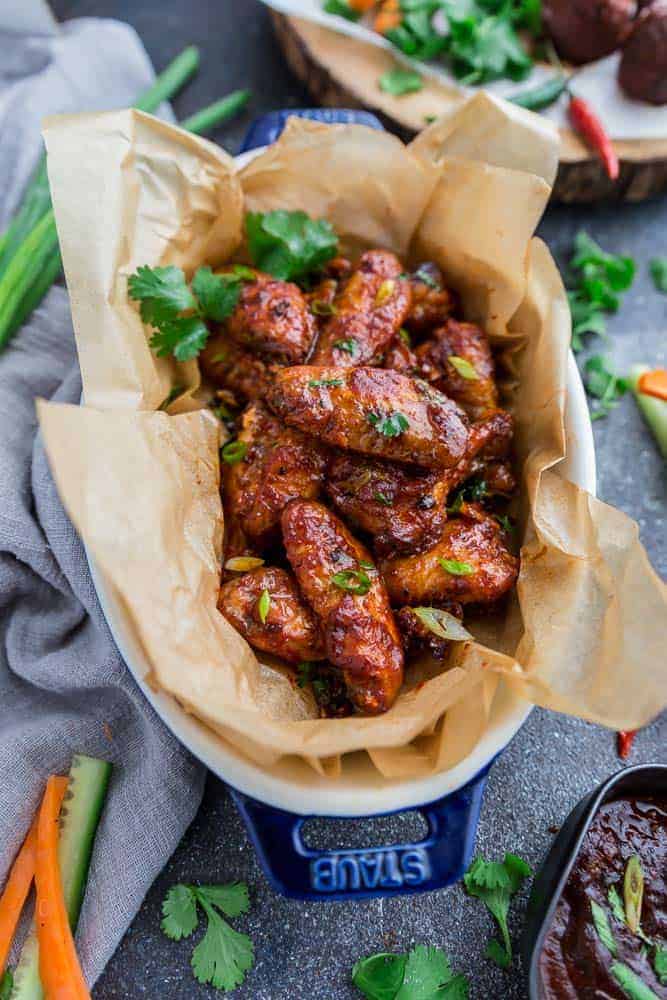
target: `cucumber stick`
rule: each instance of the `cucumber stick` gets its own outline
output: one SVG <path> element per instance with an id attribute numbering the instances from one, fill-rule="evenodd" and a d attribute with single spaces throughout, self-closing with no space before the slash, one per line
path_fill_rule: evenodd
<path id="1" fill-rule="evenodd" d="M 59 838 L 59 860 L 65 903 L 72 931 L 76 928 L 83 900 L 92 850 L 96 832 L 104 802 L 111 772 L 111 763 L 77 754 L 73 759 L 69 775 L 69 784 L 61 812 L 61 826 Z M 44 995 L 39 976 L 39 952 L 34 920 L 14 972 L 14 987 L 10 1000 L 43 1000 Z"/>
<path id="2" fill-rule="evenodd" d="M 648 395 L 639 391 L 638 384 L 642 375 L 650 370 L 648 365 L 634 365 L 631 369 L 629 375 L 630 384 L 638 406 L 653 433 L 663 457 L 667 460 L 667 401 Z"/>

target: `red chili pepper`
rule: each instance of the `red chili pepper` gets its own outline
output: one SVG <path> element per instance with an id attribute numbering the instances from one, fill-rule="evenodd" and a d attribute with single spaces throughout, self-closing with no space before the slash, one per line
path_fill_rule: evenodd
<path id="1" fill-rule="evenodd" d="M 637 730 L 633 731 L 619 731 L 617 735 L 618 756 L 625 760 L 629 755 Z"/>
<path id="2" fill-rule="evenodd" d="M 575 128 L 589 143 L 601 158 L 610 179 L 615 180 L 619 175 L 619 163 L 611 140 L 600 120 L 587 102 L 579 97 L 571 96 L 569 107 L 570 120 Z"/>

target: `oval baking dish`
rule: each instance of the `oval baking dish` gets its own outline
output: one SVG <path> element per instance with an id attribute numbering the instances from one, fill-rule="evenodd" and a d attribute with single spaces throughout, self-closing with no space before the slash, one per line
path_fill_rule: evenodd
<path id="1" fill-rule="evenodd" d="M 520 728 L 533 706 L 516 696 L 502 681 L 494 702 L 489 727 L 472 752 L 461 763 L 445 772 L 424 778 L 399 781 L 383 779 L 362 754 L 352 755 L 336 782 L 318 775 L 303 762 L 259 767 L 187 712 L 168 694 L 149 686 L 150 668 L 129 615 L 87 552 L 92 576 L 104 615 L 121 654 L 149 702 L 178 739 L 213 772 L 229 784 L 269 879 L 278 891 L 299 898 L 324 899 L 361 898 L 442 888 L 458 879 L 470 862 L 486 776 L 494 760 Z M 310 816 L 364 818 L 409 809 L 420 811 L 427 820 L 428 834 L 417 843 L 343 851 L 315 851 L 305 847 L 299 830 Z M 567 398 L 564 422 L 568 452 L 557 471 L 593 495 L 595 491 L 595 460 L 588 406 L 574 358 L 570 353 L 567 371 Z M 332 122 L 357 122 L 381 129 L 373 115 L 351 111 L 288 111 L 265 116 L 253 124 L 238 162 L 240 166 L 279 134 L 289 114 Z M 300 781 L 293 780 L 296 766 Z"/>

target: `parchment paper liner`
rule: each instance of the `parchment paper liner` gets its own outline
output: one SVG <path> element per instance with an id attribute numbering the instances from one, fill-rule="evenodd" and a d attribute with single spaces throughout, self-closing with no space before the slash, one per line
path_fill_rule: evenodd
<path id="1" fill-rule="evenodd" d="M 451 767 L 472 749 L 487 723 L 499 678 L 539 704 L 619 728 L 635 728 L 651 720 L 667 699 L 665 588 L 650 568 L 633 522 L 551 471 L 564 454 L 563 419 L 570 316 L 562 284 L 546 247 L 532 235 L 546 203 L 557 157 L 555 135 L 520 111 L 481 94 L 407 147 L 388 134 L 353 126 L 328 126 L 292 119 L 278 142 L 237 174 L 231 158 L 211 144 L 135 111 L 51 119 L 45 129 L 51 184 L 82 369 L 86 407 L 39 403 L 39 419 L 58 489 L 75 524 L 129 613 L 153 671 L 153 681 L 249 757 L 268 766 L 287 754 L 298 754 L 320 773 L 336 777 L 342 754 L 364 749 L 384 777 L 405 778 Z M 393 248 L 411 262 L 434 258 L 463 297 L 467 315 L 482 322 L 504 351 L 506 393 L 517 422 L 517 456 L 522 473 L 521 503 L 522 567 L 517 593 L 504 617 L 471 624 L 479 642 L 456 646 L 450 663 L 433 677 L 413 670 L 394 708 L 380 718 L 317 719 L 311 698 L 291 681 L 287 671 L 258 663 L 252 652 L 216 610 L 222 534 L 216 421 L 190 395 L 166 412 L 155 412 L 173 385 L 197 389 L 197 366 L 158 361 L 147 346 L 147 334 L 126 294 L 127 276 L 140 264 L 176 263 L 190 271 L 201 263 L 219 264 L 241 245 L 243 210 L 300 208 L 333 221 L 346 254 L 377 245 Z"/>

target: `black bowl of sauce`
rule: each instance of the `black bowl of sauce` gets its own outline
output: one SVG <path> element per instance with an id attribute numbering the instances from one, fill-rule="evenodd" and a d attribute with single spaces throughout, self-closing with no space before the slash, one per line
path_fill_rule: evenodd
<path id="1" fill-rule="evenodd" d="M 579 803 L 565 821 L 535 879 L 528 907 L 523 947 L 531 1000 L 626 1000 L 634 997 L 667 999 L 667 765 L 654 764 L 627 768 L 614 775 Z"/>

